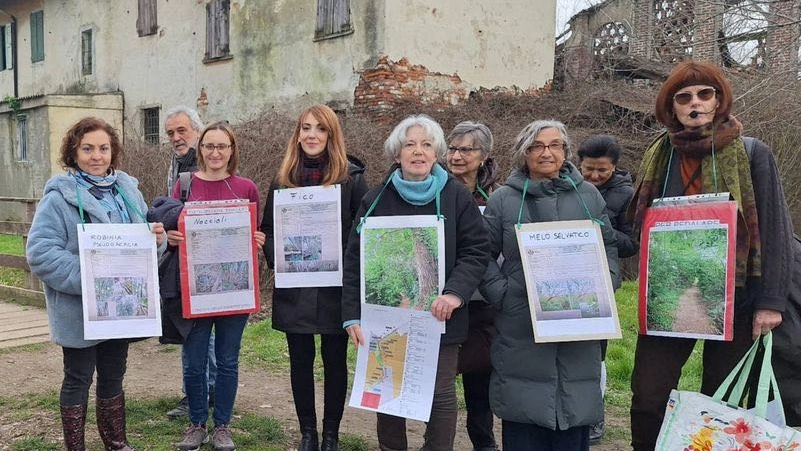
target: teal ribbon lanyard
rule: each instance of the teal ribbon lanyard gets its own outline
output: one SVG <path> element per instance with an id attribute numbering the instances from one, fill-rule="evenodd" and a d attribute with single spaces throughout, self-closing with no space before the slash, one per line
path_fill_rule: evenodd
<path id="1" fill-rule="evenodd" d="M 361 234 L 361 231 L 368 218 L 377 205 L 383 193 L 388 185 L 391 181 L 392 177 L 390 176 L 382 187 L 378 194 L 365 213 L 365 215 L 360 219 L 359 223 L 356 228 L 357 234 Z M 441 214 L 441 199 L 440 195 L 441 191 L 441 188 L 436 190 L 435 199 L 437 213 L 436 214 L 438 220 L 446 220 L 445 216 Z"/>
<path id="2" fill-rule="evenodd" d="M 489 196 L 484 190 L 481 186 L 481 185 L 477 183 L 476 186 L 477 191 L 482 195 L 485 200 L 489 200 Z"/>
<path id="3" fill-rule="evenodd" d="M 583 207 L 588 219 L 602 227 L 606 224 L 601 220 L 593 216 L 590 211 L 583 197 L 579 191 L 577 185 L 569 176 L 565 176 L 560 178 L 562 178 L 566 180 L 570 183 L 577 195 Z"/>
<path id="4" fill-rule="evenodd" d="M 132 204 L 124 194 L 116 186 L 112 188 L 121 196 L 125 204 L 129 209 L 133 211 L 141 218 L 148 228 L 149 231 L 152 231 L 150 225 L 145 216 L 136 206 Z M 85 231 L 85 226 L 84 226 L 86 222 L 81 193 L 80 186 L 76 181 L 76 193 L 79 215 L 81 219 L 82 231 Z"/>
<path id="5" fill-rule="evenodd" d="M 527 176 L 524 184 L 522 193 L 522 197 L 519 209 L 517 222 L 516 226 L 518 230 L 521 229 L 522 223 L 521 225 L 523 207 L 525 202 L 525 198 L 529 184 L 529 179 Z"/>
<path id="6" fill-rule="evenodd" d="M 360 234 L 364 224 L 366 223 L 367 218 L 372 212 L 376 206 L 381 196 L 388 185 L 391 181 L 391 175 L 382 187 L 378 194 L 374 200 L 368 208 L 363 217 L 361 217 L 359 223 L 356 228 L 357 234 Z"/>
<path id="7" fill-rule="evenodd" d="M 85 231 L 85 223 L 86 223 L 81 194 L 80 185 L 76 182 L 76 194 L 78 206 L 79 214 L 81 221 L 82 231 L 86 232 Z"/>
<path id="8" fill-rule="evenodd" d="M 123 192 L 118 189 L 115 184 L 113 188 L 114 192 L 115 191 L 121 196 L 125 204 L 130 210 L 134 211 L 147 226 L 149 231 L 151 231 L 150 225 L 145 215 L 132 203 L 129 200 L 124 194 Z"/>

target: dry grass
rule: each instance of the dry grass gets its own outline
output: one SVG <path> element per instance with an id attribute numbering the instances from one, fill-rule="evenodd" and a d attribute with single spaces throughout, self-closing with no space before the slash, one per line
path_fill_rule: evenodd
<path id="1" fill-rule="evenodd" d="M 636 172 L 644 149 L 660 130 L 651 112 L 658 86 L 639 85 L 618 81 L 589 82 L 568 92 L 555 92 L 540 96 L 489 95 L 478 93 L 462 105 L 439 110 L 410 103 L 395 108 L 390 123 L 374 122 L 371 118 L 349 113 L 340 114 L 349 151 L 367 164 L 367 177 L 371 186 L 376 186 L 385 175 L 390 163 L 382 155 L 383 142 L 395 124 L 410 113 L 428 113 L 441 124 L 446 133 L 461 120 L 479 121 L 489 125 L 495 137 L 494 157 L 502 174 L 508 173 L 511 165 L 510 152 L 514 138 L 525 125 L 536 119 L 556 119 L 565 123 L 576 146 L 591 134 L 603 133 L 616 135 L 625 149 L 619 165 Z M 797 131 L 801 128 L 801 93 L 799 82 L 736 74 L 731 79 L 738 97 L 733 111 L 744 125 L 746 134 L 757 137 L 771 145 L 777 158 L 795 224 L 801 224 L 801 173 L 795 169 L 799 167 L 801 136 Z M 241 151 L 241 174 L 255 181 L 262 191 L 262 198 L 280 163 L 287 141 L 293 130 L 296 117 L 271 110 L 235 126 Z M 141 140 L 129 138 L 126 143 L 126 156 L 122 168 L 139 178 L 143 192 L 148 200 L 164 192 L 170 149 L 141 144 Z"/>

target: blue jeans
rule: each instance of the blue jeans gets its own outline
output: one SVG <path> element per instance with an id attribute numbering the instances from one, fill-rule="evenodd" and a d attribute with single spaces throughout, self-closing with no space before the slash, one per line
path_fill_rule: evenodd
<path id="1" fill-rule="evenodd" d="M 215 351 L 215 335 L 212 330 L 209 341 L 208 352 L 208 363 L 206 372 L 207 374 L 208 388 L 210 394 L 214 392 L 217 370 Z M 189 364 L 189 360 L 184 347 L 182 345 L 182 350 L 181 354 L 182 360 L 182 374 L 186 374 L 187 369 Z M 183 393 L 186 394 L 187 392 L 184 379 L 182 386 Z"/>
<path id="2" fill-rule="evenodd" d="M 189 403 L 189 417 L 192 424 L 206 424 L 208 417 L 208 382 L 206 374 L 209 342 L 213 327 L 215 334 L 215 352 L 217 363 L 213 419 L 215 425 L 227 425 L 230 421 L 238 385 L 238 367 L 241 339 L 248 318 L 248 314 L 241 314 L 197 319 L 185 341 L 183 347 L 188 359 L 188 365 L 184 374 L 184 383 Z"/>

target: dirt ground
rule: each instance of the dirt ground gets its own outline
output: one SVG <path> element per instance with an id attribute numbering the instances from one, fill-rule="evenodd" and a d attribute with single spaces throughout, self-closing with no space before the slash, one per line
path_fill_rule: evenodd
<path id="1" fill-rule="evenodd" d="M 0 355 L 0 395 L 4 397 L 58 391 L 62 375 L 61 351 L 57 345 L 48 344 L 41 349 L 33 350 L 4 350 Z M 180 353 L 167 351 L 154 340 L 146 340 L 132 345 L 129 355 L 128 370 L 125 381 L 126 396 L 130 398 L 157 398 L 180 395 Z M 275 418 L 283 423 L 288 437 L 294 439 L 298 436 L 296 419 L 290 390 L 288 373 L 271 374 L 261 369 L 242 367 L 240 371 L 240 384 L 234 413 L 252 412 Z M 40 435 L 44 430 L 49 438 L 57 439 L 60 435 L 60 424 L 57 416 L 47 416 L 16 422 L 12 412 L 0 411 L 0 450 L 9 450 L 14 439 L 31 435 Z M 363 410 L 346 407 L 341 432 L 362 436 L 368 440 L 371 450 L 379 449 L 375 440 L 375 414 Z M 423 423 L 409 420 L 408 429 L 410 449 L 418 449 L 422 445 Z M 464 415 L 461 411 L 454 450 L 470 450 L 471 446 L 464 428 Z M 629 449 L 624 441 L 605 440 L 593 447 L 593 451 L 608 451 Z M 607 422 L 620 424 L 628 420 L 607 417 Z M 320 385 L 316 391 L 318 395 L 318 410 L 322 405 Z M 87 434 L 94 434 L 93 428 L 87 428 Z M 500 429 L 498 420 L 497 435 L 500 441 Z"/>

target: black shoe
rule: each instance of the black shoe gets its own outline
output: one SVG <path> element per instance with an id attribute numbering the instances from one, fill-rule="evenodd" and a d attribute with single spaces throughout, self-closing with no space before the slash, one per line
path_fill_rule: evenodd
<path id="1" fill-rule="evenodd" d="M 176 419 L 188 415 L 188 399 L 185 395 L 176 407 L 166 413 L 166 416 L 171 419 Z"/>
<path id="2" fill-rule="evenodd" d="M 590 427 L 589 440 L 592 445 L 596 444 L 600 441 L 604 434 L 605 430 L 605 425 L 604 421 L 602 421 L 596 424 L 595 424 Z"/>
<path id="3" fill-rule="evenodd" d="M 339 451 L 338 440 L 338 432 L 334 431 L 324 431 L 323 436 L 321 450 L 319 451 Z"/>
<path id="4" fill-rule="evenodd" d="M 318 435 L 316 430 L 302 430 L 302 436 L 298 451 L 319 451 L 319 442 Z"/>

